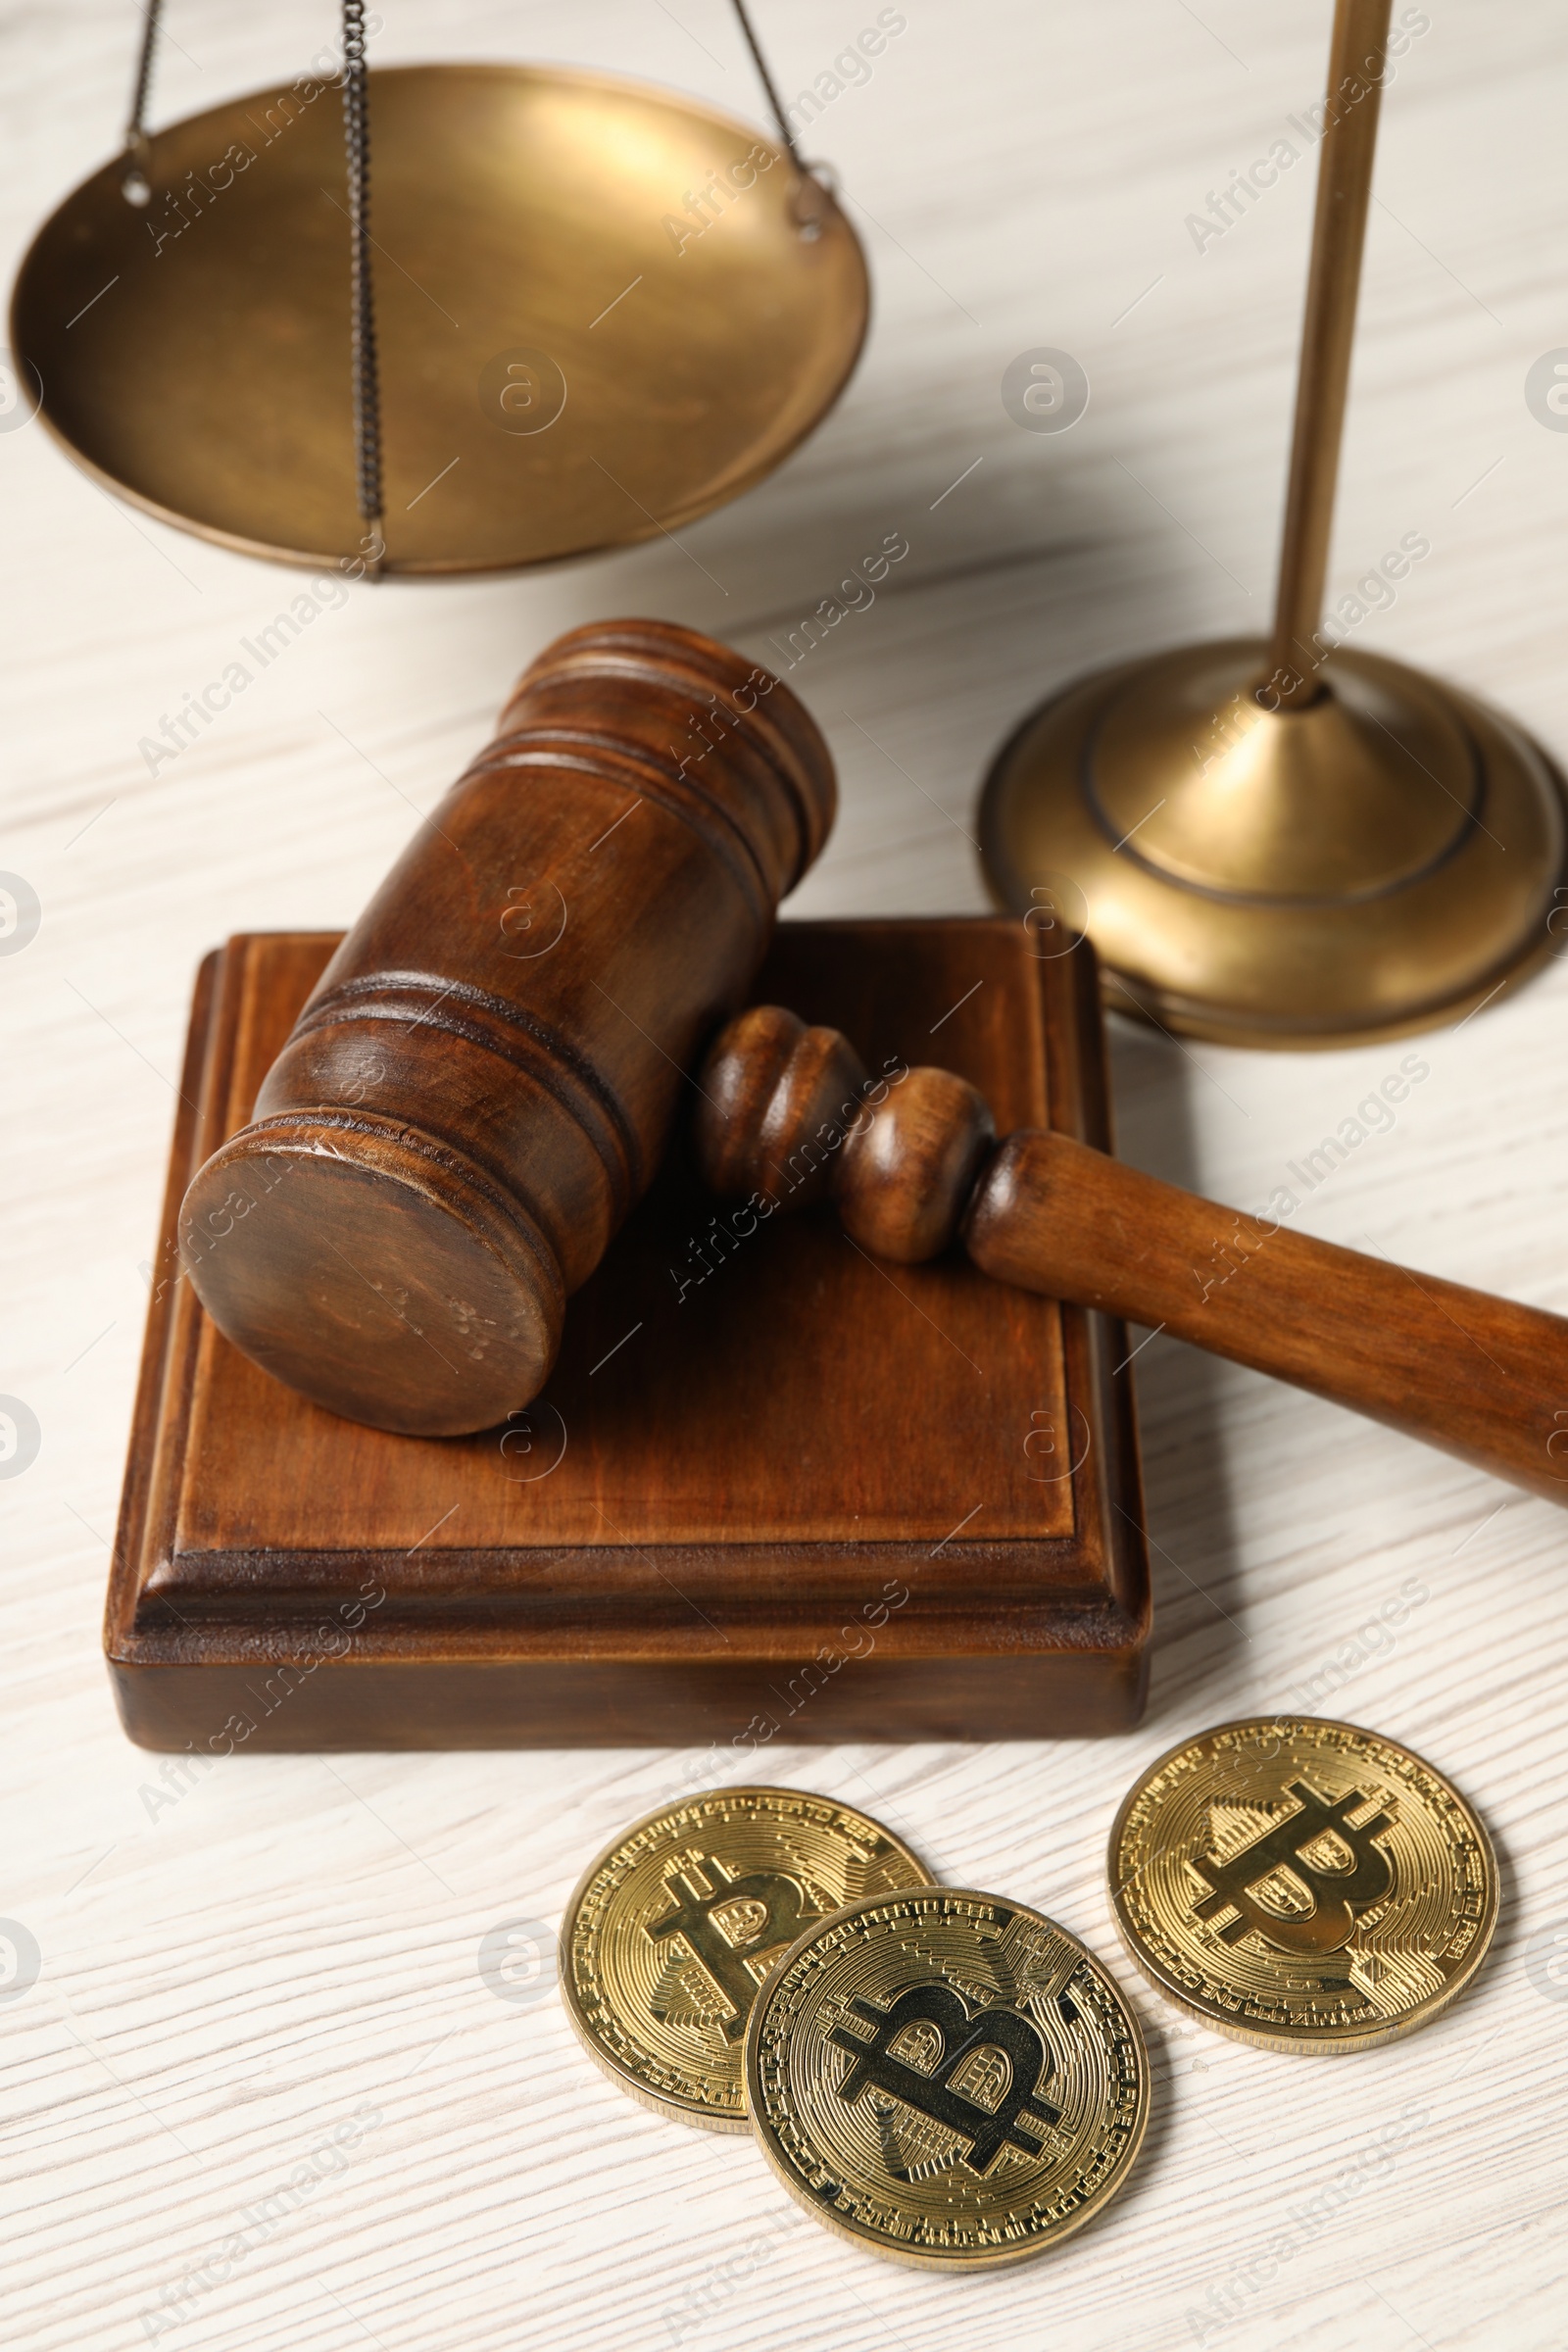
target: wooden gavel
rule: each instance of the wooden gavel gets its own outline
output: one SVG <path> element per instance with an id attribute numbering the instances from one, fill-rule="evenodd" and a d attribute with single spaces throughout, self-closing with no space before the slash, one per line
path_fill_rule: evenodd
<path id="1" fill-rule="evenodd" d="M 516 685 L 494 739 L 433 811 L 332 957 L 262 1086 L 251 1119 L 197 1171 L 180 1209 L 180 1256 L 210 1315 L 236 1345 L 282 1381 L 337 1413 L 405 1434 L 452 1435 L 493 1427 L 539 1392 L 556 1357 L 566 1298 L 586 1280 L 659 1165 L 689 1071 L 716 1025 L 740 1004 L 766 949 L 777 905 L 819 851 L 836 809 L 832 759 L 800 702 L 767 672 L 695 631 L 628 620 L 580 627 L 550 646 Z"/>
<path id="2" fill-rule="evenodd" d="M 589 1277 L 662 1155 L 687 1077 L 718 1031 L 698 1077 L 697 1155 L 712 1189 L 778 1206 L 833 1196 L 851 1236 L 871 1253 L 912 1262 L 961 1243 L 986 1274 L 1163 1330 L 1397 1426 L 1555 1499 L 1568 1500 L 1568 1321 L 1300 1236 L 1186 1194 L 1056 1133 L 1021 1132 L 997 1143 L 986 1103 L 956 1075 L 919 1067 L 870 1085 L 843 1038 L 768 1006 L 734 1016 L 766 948 L 776 905 L 822 846 L 835 808 L 833 766 L 819 731 L 786 686 L 714 642 L 664 623 L 617 622 L 577 629 L 549 649 L 518 685 L 496 739 L 434 812 L 328 964 L 242 1127 L 192 1179 L 179 1220 L 182 1260 L 214 1321 L 258 1363 L 331 1410 L 395 1431 L 434 1436 L 490 1428 L 539 1393 L 556 1357 L 566 1298 Z"/>

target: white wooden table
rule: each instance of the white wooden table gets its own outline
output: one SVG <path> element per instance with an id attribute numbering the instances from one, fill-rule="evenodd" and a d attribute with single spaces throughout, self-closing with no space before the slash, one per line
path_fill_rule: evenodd
<path id="1" fill-rule="evenodd" d="M 1561 1516 L 1396 1437 L 1156 1339 L 1138 1360 L 1159 1619 L 1148 1722 L 1116 1743 L 776 1751 L 771 1771 L 882 1813 L 947 1875 L 1040 1904 L 1085 1937 L 1128 1982 L 1157 2057 L 1155 2125 L 1130 2190 L 1083 2238 L 1013 2276 L 947 2281 L 882 2265 L 799 2221 L 751 2146 L 662 2124 L 620 2098 L 579 2054 L 543 1967 L 535 2000 L 499 1999 L 478 1974 L 480 1939 L 508 1919 L 553 1924 L 585 1859 L 682 1775 L 670 1752 L 239 1758 L 183 1788 L 119 1733 L 99 1653 L 99 1621 L 188 995 L 198 956 L 231 929 L 343 924 L 488 729 L 509 679 L 562 627 L 625 610 L 667 615 L 766 650 L 886 530 L 907 535 L 910 559 L 795 675 L 841 759 L 846 810 L 800 912 L 971 909 L 984 904 L 967 831 L 987 755 L 1027 704 L 1085 665 L 1186 637 L 1260 627 L 1268 608 L 1312 179 L 1306 160 L 1201 253 L 1186 220 L 1321 92 L 1329 0 L 1125 0 L 1115 9 L 910 1 L 871 78 L 827 104 L 809 144 L 840 167 L 876 272 L 873 339 L 840 410 L 771 482 L 671 544 L 527 581 L 358 589 L 193 748 L 150 779 L 136 744 L 292 592 L 286 576 L 133 519 L 28 427 L 4 436 L 4 866 L 39 895 L 38 936 L 0 965 L 6 1262 L 0 1386 L 37 1415 L 38 1458 L 1 1486 L 4 1802 L 0 1906 L 22 1964 L 0 2005 L 0 2150 L 9 2183 L 0 2313 L 10 2344 L 224 2352 L 727 2346 L 910 2352 L 965 2347 L 1560 2347 L 1568 1980 L 1552 1982 L 1549 1931 L 1568 1933 Z M 1555 0 L 1435 0 L 1387 99 L 1334 568 L 1339 589 L 1413 529 L 1433 552 L 1361 636 L 1492 696 L 1568 754 L 1568 443 L 1526 410 L 1526 368 L 1568 336 L 1567 77 Z M 1311 1700 L 1408 1741 L 1458 1780 L 1488 1819 L 1504 1862 L 1503 1922 L 1483 1978 L 1442 2022 L 1400 2045 L 1332 2063 L 1261 2054 L 1182 2023 L 1121 1960 L 1104 1888 L 1103 1844 L 1119 1794 L 1159 1748 L 1212 1721 Z M 1300 1226 L 1563 1310 L 1568 971 L 1553 968 L 1514 1002 L 1420 1042 L 1430 1079 L 1302 1207 Z M 1138 1163 L 1253 1205 L 1407 1050 L 1266 1057 L 1116 1034 L 1121 1149 Z M 569 57 L 682 84 L 761 121 L 761 102 L 721 0 L 386 4 L 375 56 Z M 100 0 L 50 10 L 0 13 L 0 200 L 9 249 L 119 139 L 137 12 Z M 155 120 L 295 72 L 333 29 L 330 8 L 174 0 Z M 998 397 L 1005 363 L 1039 343 L 1071 350 L 1092 379 L 1088 416 L 1060 437 L 1018 431 Z M 805 87 L 877 13 L 867 0 L 757 0 L 786 88 Z M 1419 1595 L 1393 1636 L 1356 1633 L 1398 1594 Z"/>

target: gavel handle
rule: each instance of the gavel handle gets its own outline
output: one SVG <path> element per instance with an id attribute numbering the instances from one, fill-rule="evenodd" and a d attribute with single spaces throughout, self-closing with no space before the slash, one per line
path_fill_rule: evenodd
<path id="1" fill-rule="evenodd" d="M 1269 1224 L 1182 1191 L 1059 1134 L 1023 1130 L 1001 1143 L 970 1197 L 960 1231 L 974 1263 L 995 1278 L 1148 1325 L 1379 1419 L 1559 1502 L 1568 1504 L 1568 1320 Z"/>
<path id="2" fill-rule="evenodd" d="M 1058 1133 L 1019 1130 L 998 1146 L 989 1108 L 973 1087 L 946 1070 L 904 1067 L 872 1082 L 845 1038 L 772 1005 L 741 1013 L 714 1041 L 701 1072 L 695 1133 L 699 1166 L 720 1197 L 750 1193 L 779 1208 L 832 1197 L 850 1236 L 868 1251 L 906 1263 L 933 1257 L 960 1237 L 976 1264 L 992 1277 L 1158 1329 L 1379 1419 L 1560 1503 L 1568 1504 L 1568 1320 L 1321 1242 L 1190 1195 Z"/>

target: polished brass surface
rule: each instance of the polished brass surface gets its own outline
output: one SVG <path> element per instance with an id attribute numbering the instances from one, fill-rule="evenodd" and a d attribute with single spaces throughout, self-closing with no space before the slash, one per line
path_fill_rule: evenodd
<path id="1" fill-rule="evenodd" d="M 1312 698 L 1317 690 L 1313 672 L 1318 651 L 1312 641 L 1322 611 L 1388 37 L 1392 0 L 1336 0 L 1328 80 L 1329 108 L 1322 138 L 1270 666 L 1278 678 L 1279 701 L 1286 708 Z"/>
<path id="2" fill-rule="evenodd" d="M 856 362 L 869 311 L 865 266 L 853 229 L 815 181 L 803 181 L 776 141 L 685 97 L 624 79 L 562 69 L 457 65 L 398 68 L 370 74 L 376 310 L 381 360 L 387 571 L 432 574 L 516 568 L 657 536 L 733 498 L 775 466 L 831 407 Z M 359 556 L 350 368 L 349 242 L 340 101 L 334 86 L 306 81 L 227 103 L 152 135 L 148 203 L 125 201 L 123 157 L 92 175 L 45 222 L 22 268 L 13 304 L 12 347 L 42 377 L 44 420 L 90 473 L 159 517 L 246 552 L 318 566 Z"/>
<path id="3" fill-rule="evenodd" d="M 561 1932 L 561 1982 L 569 2017 L 591 2057 L 631 2096 L 668 2117 L 717 2131 L 743 2132 L 749 2129 L 743 2080 L 744 2033 L 752 2002 L 771 1964 L 802 1931 L 857 1895 L 928 1883 L 928 1873 L 904 1842 L 869 1817 L 826 1798 L 796 1790 L 751 1787 L 701 1791 L 635 1824 L 592 1864 L 567 1905 Z"/>
<path id="4" fill-rule="evenodd" d="M 1035 712 L 994 760 L 981 800 L 981 857 L 994 897 L 1032 925 L 1087 928 L 1102 959 L 1108 1004 L 1185 1033 L 1251 1047 L 1328 1047 L 1420 1028 L 1492 1000 L 1544 957 L 1566 853 L 1562 784 L 1536 746 L 1499 713 L 1397 662 L 1334 645 L 1320 622 L 1391 0 L 1337 0 L 1273 639 L 1184 647 L 1077 681 Z"/>
<path id="5" fill-rule="evenodd" d="M 1109 1842 L 1108 1873 L 1118 1923 L 1130 1955 L 1166 1996 L 1218 2031 L 1271 2048 L 1326 2054 L 1366 2048 L 1408 2033 L 1438 2015 L 1469 1983 L 1485 1956 L 1498 1917 L 1498 1871 L 1486 1830 L 1446 1778 L 1396 1742 L 1350 1725 L 1316 1719 L 1266 1718 L 1230 1723 L 1173 1747 L 1143 1774 L 1119 1809 Z"/>
<path id="6" fill-rule="evenodd" d="M 981 848 L 997 897 L 1035 925 L 1054 917 L 1088 930 L 1106 967 L 1106 1004 L 1184 1033 L 1253 1046 L 1327 1046 L 1415 1029 L 1477 1004 L 1553 947 L 1547 929 L 1566 849 L 1562 799 L 1543 755 L 1499 713 L 1403 664 L 1362 652 L 1336 651 L 1323 666 L 1330 691 L 1302 710 L 1267 712 L 1251 692 L 1267 650 L 1259 641 L 1233 641 L 1182 649 L 1082 679 L 1033 716 L 996 760 L 981 808 Z"/>
<path id="7" fill-rule="evenodd" d="M 759 2143 L 786 2187 L 816 2219 L 865 2249 L 941 2272 L 993 2269 L 1047 2250 L 1090 2219 L 1121 2187 L 1138 2154 L 1149 2116 L 1150 2071 L 1137 2019 L 1109 1974 L 1068 1931 L 1023 1905 L 973 1890 L 928 1887 L 862 1898 L 806 1932 L 780 1961 L 754 2006 L 746 2043 L 747 2096 Z"/>

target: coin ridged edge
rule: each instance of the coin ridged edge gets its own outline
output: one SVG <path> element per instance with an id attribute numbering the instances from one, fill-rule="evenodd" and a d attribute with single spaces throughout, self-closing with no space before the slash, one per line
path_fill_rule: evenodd
<path id="1" fill-rule="evenodd" d="M 706 1788 L 654 1808 L 611 1839 L 583 1871 L 563 1912 L 558 1940 L 558 1982 L 565 2013 L 583 2048 L 607 2079 L 645 2109 L 663 2118 L 727 2135 L 751 2135 L 753 2129 L 743 2068 L 741 2112 L 728 2114 L 675 2092 L 656 2092 L 616 2060 L 598 2037 L 582 2004 L 571 1967 L 573 1933 L 581 1905 L 599 1873 L 625 1845 L 671 1814 L 712 1799 L 770 1797 L 826 1805 L 867 1823 L 922 1871 L 927 1867 L 903 1838 L 858 1806 L 813 1791 L 767 1784 L 745 1784 Z M 759 1987 L 759 2000 L 786 1953 Z"/>
<path id="2" fill-rule="evenodd" d="M 1152 2108 L 1152 2074 L 1142 2026 L 1135 2009 L 1105 1964 L 1072 1931 L 1025 1903 L 979 1889 L 933 1885 L 857 1898 L 814 1924 L 784 1951 L 753 2004 L 745 2042 L 744 2081 L 751 2127 L 767 2163 L 794 2200 L 830 2231 L 858 2247 L 907 2267 L 951 2274 L 1009 2269 L 1021 2262 L 1045 2256 L 1094 2219 L 1121 2191 L 1142 2151 Z M 1023 1914 L 1067 1941 L 1109 1984 L 1127 2013 L 1137 2064 L 1138 2105 L 1125 2149 L 1114 2177 L 1066 2223 L 1054 2227 L 1050 2236 L 1016 2247 L 952 2255 L 901 2246 L 861 2227 L 811 2195 L 775 2146 L 772 2132 L 760 2118 L 762 2104 L 760 2078 L 761 2033 L 766 2006 L 797 1958 L 816 1940 L 858 1914 L 902 1898 L 934 1896 L 995 1906 L 1015 1916 Z"/>
<path id="3" fill-rule="evenodd" d="M 1489 1952 L 1499 1917 L 1500 1886 L 1495 1849 L 1481 1814 L 1448 1776 L 1416 1751 L 1385 1734 L 1341 1719 L 1283 1714 L 1230 1719 L 1173 1743 L 1139 1774 L 1118 1806 L 1106 1847 L 1107 1886 L 1120 1943 L 1129 1961 L 1159 1994 L 1192 2019 L 1225 2037 L 1256 2047 L 1302 2056 L 1336 2056 L 1381 2046 L 1402 2037 L 1434 2020 L 1467 1988 Z M 1274 2033 L 1264 2024 L 1239 2024 L 1218 2016 L 1166 1975 L 1154 1955 L 1144 1948 L 1123 1899 L 1117 1855 L 1126 1819 L 1150 1782 L 1176 1758 L 1203 1742 L 1243 1730 L 1277 1730 L 1282 1726 L 1302 1726 L 1341 1732 L 1375 1741 L 1404 1758 L 1438 1783 L 1458 1809 L 1478 1840 L 1486 1872 L 1487 1900 L 1472 1942 L 1455 1977 L 1415 2008 L 1379 2026 L 1330 2036 L 1309 2032 Z"/>

